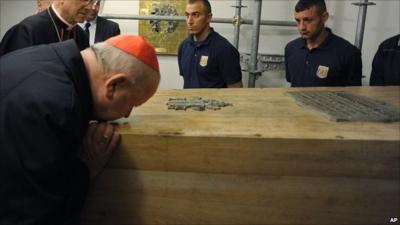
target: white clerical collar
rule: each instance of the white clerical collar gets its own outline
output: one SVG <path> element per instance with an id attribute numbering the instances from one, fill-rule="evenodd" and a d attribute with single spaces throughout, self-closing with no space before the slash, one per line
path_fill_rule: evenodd
<path id="1" fill-rule="evenodd" d="M 54 2 L 51 6 L 56 15 L 63 23 L 67 25 L 67 30 L 70 30 L 75 26 L 69 23 L 61 17 L 59 13 L 57 11 L 54 6 Z"/>

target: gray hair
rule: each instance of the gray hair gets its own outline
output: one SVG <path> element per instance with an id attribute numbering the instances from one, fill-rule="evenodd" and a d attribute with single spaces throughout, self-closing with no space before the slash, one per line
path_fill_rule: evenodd
<path id="1" fill-rule="evenodd" d="M 95 44 L 90 47 L 93 51 L 99 64 L 101 65 L 103 72 L 106 75 L 113 73 L 127 73 L 131 78 L 135 77 L 135 80 L 131 80 L 132 85 L 133 84 L 142 82 L 146 80 L 151 76 L 159 77 L 159 73 L 151 68 L 147 65 L 142 62 L 135 57 L 119 49 L 105 43 L 101 42 Z"/>

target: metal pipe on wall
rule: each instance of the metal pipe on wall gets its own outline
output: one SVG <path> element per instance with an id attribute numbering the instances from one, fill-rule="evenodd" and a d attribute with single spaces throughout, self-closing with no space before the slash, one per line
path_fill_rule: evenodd
<path id="1" fill-rule="evenodd" d="M 243 24 L 253 24 L 253 30 L 251 48 L 251 52 L 249 64 L 249 76 L 248 87 L 253 88 L 255 87 L 255 82 L 258 76 L 262 73 L 258 71 L 258 50 L 259 40 L 260 26 L 263 25 L 272 26 L 276 26 L 295 27 L 296 23 L 292 21 L 283 21 L 265 20 L 261 20 L 262 0 L 255 0 L 254 3 L 255 13 L 253 19 L 242 19 L 241 16 L 241 0 L 237 0 L 236 5 L 236 11 L 235 18 L 231 19 L 225 18 L 213 18 L 211 22 L 218 23 L 230 23 L 235 26 L 234 35 L 234 45 L 238 50 L 239 44 L 240 26 Z M 109 14 L 105 15 L 103 14 L 102 16 L 108 19 L 123 19 L 146 20 L 152 20 L 175 21 L 186 21 L 186 17 L 182 16 L 166 16 L 148 15 L 144 16 L 138 15 L 117 15 Z"/>
<path id="2" fill-rule="evenodd" d="M 260 20 L 260 25 L 275 26 L 295 27 L 296 27 L 296 23 L 293 21 L 284 21 L 266 20 Z M 253 21 L 249 19 L 243 19 L 242 22 L 242 24 L 253 24 Z"/>
<path id="3" fill-rule="evenodd" d="M 103 14 L 102 17 L 109 19 L 123 19 L 144 20 L 153 20 L 174 21 L 186 21 L 186 17 L 182 16 L 156 16 L 152 15 L 152 16 L 130 15 L 125 15 Z M 259 24 L 261 25 L 274 26 L 296 27 L 296 23 L 292 21 L 285 21 L 265 20 L 261 20 Z M 232 24 L 234 21 L 234 19 L 224 18 L 214 18 L 213 17 L 212 22 L 217 23 L 228 23 Z M 253 24 L 253 20 L 249 19 L 241 19 L 241 25 L 244 24 Z"/>
<path id="4" fill-rule="evenodd" d="M 237 50 L 238 48 L 239 50 L 239 39 L 240 33 L 241 19 L 241 15 L 242 1 L 240 0 L 236 0 L 235 12 L 234 25 L 234 39 L 233 44 Z"/>
<path id="5" fill-rule="evenodd" d="M 355 41 L 354 45 L 359 49 L 361 50 L 362 49 L 363 41 L 365 26 L 366 21 L 367 9 L 369 5 L 375 5 L 375 3 L 369 2 L 367 1 L 369 0 L 360 0 L 360 2 L 358 3 L 353 3 L 353 5 L 355 5 L 359 6 L 358 18 L 357 23 L 356 32 Z"/>
<path id="6" fill-rule="evenodd" d="M 257 78 L 260 74 L 260 72 L 257 72 L 258 56 L 258 50 L 259 38 L 260 28 L 261 14 L 262 4 L 262 0 L 254 0 L 254 10 L 255 12 L 253 22 L 253 30 L 252 35 L 251 52 L 249 66 L 249 76 L 248 87 L 250 88 L 254 88 L 255 86 L 255 82 Z"/>

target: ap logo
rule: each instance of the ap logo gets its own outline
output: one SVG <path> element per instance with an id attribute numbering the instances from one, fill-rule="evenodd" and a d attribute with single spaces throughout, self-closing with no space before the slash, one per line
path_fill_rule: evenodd
<path id="1" fill-rule="evenodd" d="M 389 222 L 392 223 L 398 223 L 399 221 L 397 217 L 393 217 L 392 219 L 391 217 Z"/>

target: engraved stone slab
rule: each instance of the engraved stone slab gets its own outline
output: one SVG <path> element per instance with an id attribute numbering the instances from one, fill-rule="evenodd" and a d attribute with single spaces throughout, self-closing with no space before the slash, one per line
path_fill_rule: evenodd
<path id="1" fill-rule="evenodd" d="M 210 110 L 219 110 L 223 107 L 230 106 L 232 106 L 232 104 L 217 100 L 209 99 L 204 99 L 204 100 L 200 97 L 194 97 L 190 99 L 182 98 L 169 98 L 169 100 L 166 104 L 168 107 L 168 109 L 183 110 L 190 108 L 193 110 L 199 111 L 203 111 L 207 109 Z"/>
<path id="2" fill-rule="evenodd" d="M 361 121 L 384 122 L 391 122 L 400 121 L 400 109 L 384 102 L 365 97 L 342 92 L 316 91 L 303 91 L 301 92 L 287 92 L 287 94 L 295 100 L 299 105 L 313 109 L 326 116 L 331 120 L 339 122 L 344 121 Z"/>

